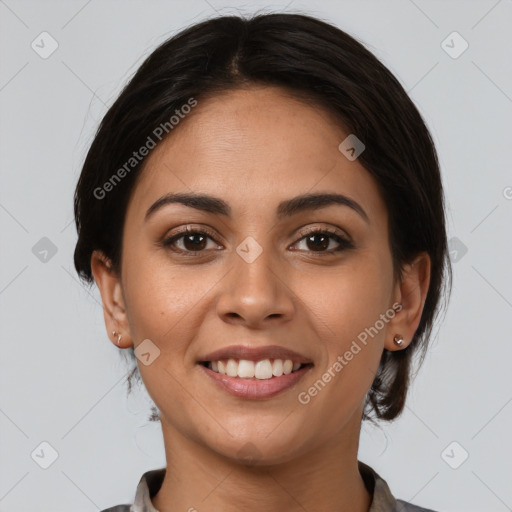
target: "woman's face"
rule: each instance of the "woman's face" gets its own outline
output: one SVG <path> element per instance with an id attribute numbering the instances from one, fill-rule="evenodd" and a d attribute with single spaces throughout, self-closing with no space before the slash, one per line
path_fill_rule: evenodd
<path id="1" fill-rule="evenodd" d="M 324 110 L 297 101 L 278 88 L 253 88 L 201 101 L 164 142 L 150 153 L 127 209 L 124 232 L 118 320 L 124 337 L 133 340 L 144 384 L 161 413 L 164 436 L 182 436 L 227 457 L 243 459 L 250 455 L 275 464 L 342 440 L 343 432 L 358 433 L 365 396 L 372 383 L 384 348 L 394 350 L 392 341 L 400 313 L 395 314 L 392 306 L 403 298 L 393 278 L 386 208 L 375 181 L 357 160 L 349 160 L 337 147 L 348 136 Z M 218 383 L 222 378 L 201 364 L 212 352 L 235 346 L 263 348 L 273 345 L 292 351 L 313 364 L 300 371 L 301 377 L 278 393 L 275 382 L 292 381 L 291 377 L 254 378 L 249 389 L 239 377 L 222 377 L 240 391 L 232 393 Z M 209 196 L 210 212 L 202 207 L 160 200 L 170 194 Z M 351 201 L 325 202 L 297 198 L 325 194 L 344 196 Z M 265 360 L 267 355 L 263 352 L 247 359 Z M 259 371 L 268 371 L 268 363 L 259 363 Z M 185 227 L 200 234 L 183 234 Z"/>

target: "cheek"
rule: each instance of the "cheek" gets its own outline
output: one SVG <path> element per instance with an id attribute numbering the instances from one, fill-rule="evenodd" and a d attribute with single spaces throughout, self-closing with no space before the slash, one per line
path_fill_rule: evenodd
<path id="1" fill-rule="evenodd" d="M 349 264 L 341 266 L 334 272 L 303 274 L 297 284 L 301 300 L 306 304 L 312 319 L 316 324 L 315 330 L 320 331 L 325 335 L 325 339 L 342 349 L 348 341 L 356 337 L 359 333 L 372 326 L 387 310 L 392 290 L 392 281 L 389 277 L 391 271 L 390 262 L 381 260 L 369 254 L 355 257 Z"/>
<path id="2" fill-rule="evenodd" d="M 336 273 L 321 278 L 312 276 L 301 280 L 301 297 L 307 297 L 305 301 L 318 338 L 318 343 L 322 348 L 321 379 L 331 391 L 323 394 L 326 400 L 342 403 L 349 409 L 360 404 L 373 381 L 383 351 L 388 322 L 394 315 L 393 311 L 388 310 L 392 281 L 389 277 L 391 269 L 390 260 L 378 259 L 368 254 L 359 258 L 350 265 L 340 268 Z"/>
<path id="3" fill-rule="evenodd" d="M 364 280 L 357 280 L 354 275 L 352 280 L 348 278 L 328 294 L 317 302 L 319 313 L 314 315 L 314 329 L 318 336 L 318 342 L 321 347 L 322 355 L 316 379 L 300 389 L 299 402 L 315 411 L 312 417 L 321 417 L 324 435 L 333 435 L 341 430 L 354 413 L 362 408 L 367 393 L 371 386 L 378 368 L 384 345 L 385 328 L 374 330 L 377 322 L 382 322 L 379 317 L 387 310 L 380 291 L 364 285 Z"/>
<path id="4" fill-rule="evenodd" d="M 125 286 L 128 318 L 131 332 L 135 342 L 145 338 L 149 338 L 166 345 L 178 336 L 172 336 L 172 332 L 178 331 L 185 324 L 180 321 L 194 308 L 200 303 L 204 294 L 215 282 L 206 272 L 201 274 L 197 272 L 174 268 L 161 258 L 151 258 L 147 256 L 138 260 L 134 257 L 129 258 L 124 269 L 124 280 Z"/>

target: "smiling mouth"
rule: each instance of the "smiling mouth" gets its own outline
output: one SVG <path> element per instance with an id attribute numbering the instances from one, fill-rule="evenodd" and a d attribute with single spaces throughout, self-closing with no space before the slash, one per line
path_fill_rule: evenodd
<path id="1" fill-rule="evenodd" d="M 305 363 L 295 362 L 290 359 L 265 359 L 258 361 L 231 358 L 215 361 L 202 361 L 198 363 L 216 373 L 230 377 L 243 379 L 256 380 L 268 380 L 293 373 L 307 367 L 312 367 L 314 363 Z"/>

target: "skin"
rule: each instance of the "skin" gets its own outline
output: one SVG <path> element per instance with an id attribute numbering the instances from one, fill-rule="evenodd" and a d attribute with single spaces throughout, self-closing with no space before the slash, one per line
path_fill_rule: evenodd
<path id="1" fill-rule="evenodd" d="M 91 259 L 92 270 L 102 296 L 106 326 L 114 344 L 113 330 L 122 334 L 121 348 L 135 347 L 148 338 L 160 349 L 160 355 L 148 366 L 137 361 L 144 384 L 160 411 L 167 462 L 166 477 L 152 504 L 161 512 L 191 509 L 228 512 L 237 510 L 366 512 L 372 502 L 358 469 L 357 456 L 364 400 L 377 371 L 382 350 L 401 350 L 409 344 L 419 324 L 430 280 L 430 259 L 422 253 L 406 268 L 401 281 L 394 279 L 388 236 L 388 214 L 374 179 L 357 160 L 349 161 L 337 148 L 347 135 L 327 111 L 293 98 L 283 88 L 255 86 L 203 100 L 148 157 L 127 209 L 120 276 L 110 268 L 109 260 L 96 250 Z M 272 398 L 256 401 L 235 397 L 214 386 L 195 361 L 213 350 L 236 344 L 255 346 L 280 344 L 312 359 L 315 366 L 292 388 Z M 306 406 L 298 402 L 298 394 L 309 389 L 351 345 L 356 336 L 377 321 L 397 301 L 403 307 Z M 348 206 L 333 205 L 279 220 L 275 217 L 278 202 L 312 192 L 341 193 L 358 202 L 368 215 L 369 222 Z M 146 210 L 165 193 L 194 191 L 222 198 L 232 209 L 231 219 L 178 204 L 168 204 L 145 221 Z M 180 255 L 159 243 L 186 226 L 213 230 L 216 239 L 208 238 L 194 256 Z M 309 228 L 332 229 L 351 240 L 355 248 L 329 253 L 340 244 L 333 238 L 319 249 L 305 237 Z M 235 250 L 250 235 L 264 249 L 261 255 L 249 264 Z M 255 446 L 256 462 L 250 465 L 242 459 L 250 443 Z M 174 247 L 190 251 L 199 245 L 197 236 L 193 245 L 180 238 Z M 401 348 L 392 341 L 397 332 L 405 339 Z"/>

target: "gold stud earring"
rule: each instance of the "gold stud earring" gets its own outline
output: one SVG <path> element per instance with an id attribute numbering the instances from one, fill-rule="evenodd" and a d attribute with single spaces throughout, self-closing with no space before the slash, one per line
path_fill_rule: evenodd
<path id="1" fill-rule="evenodd" d="M 117 345 L 119 345 L 121 340 L 122 336 L 121 334 L 116 332 L 117 331 L 112 331 L 112 334 L 115 338 L 117 335 Z"/>
<path id="2" fill-rule="evenodd" d="M 403 342 L 404 344 L 404 340 L 402 336 L 403 335 L 398 334 L 394 336 L 394 343 L 399 346 L 402 346 Z"/>

